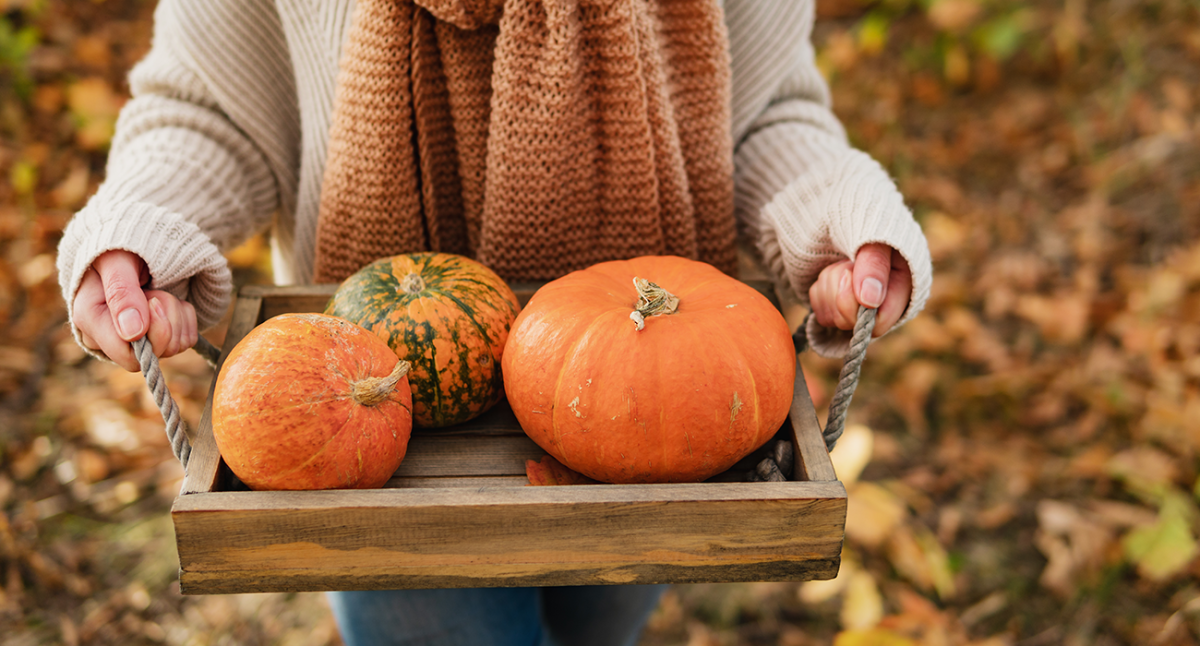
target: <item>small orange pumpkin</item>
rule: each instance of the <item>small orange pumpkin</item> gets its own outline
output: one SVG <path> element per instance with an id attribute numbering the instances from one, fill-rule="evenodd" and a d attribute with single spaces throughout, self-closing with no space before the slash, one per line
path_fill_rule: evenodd
<path id="1" fill-rule="evenodd" d="M 300 490 L 380 487 L 387 482 L 404 458 L 411 431 L 411 396 L 406 377 L 408 363 L 399 359 L 382 339 L 353 323 L 328 315 L 289 313 L 270 318 L 241 339 L 222 364 L 212 396 L 212 427 L 218 449 L 229 468 L 253 490 Z"/>
<path id="2" fill-rule="evenodd" d="M 784 422 L 790 408 L 795 374 L 795 350 L 786 321 L 761 293 L 707 264 L 676 257 L 644 257 L 598 264 L 555 280 L 538 290 L 514 322 L 503 357 L 505 391 L 516 417 L 529 437 L 568 468 L 597 480 L 612 483 L 701 481 L 724 471 L 770 439 Z"/>

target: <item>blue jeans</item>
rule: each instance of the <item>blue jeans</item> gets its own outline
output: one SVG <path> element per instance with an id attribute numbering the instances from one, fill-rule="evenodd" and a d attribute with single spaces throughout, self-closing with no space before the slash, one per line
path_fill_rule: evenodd
<path id="1" fill-rule="evenodd" d="M 346 646 L 633 646 L 667 586 L 661 585 L 616 585 L 601 586 L 328 592 L 327 597 Z"/>

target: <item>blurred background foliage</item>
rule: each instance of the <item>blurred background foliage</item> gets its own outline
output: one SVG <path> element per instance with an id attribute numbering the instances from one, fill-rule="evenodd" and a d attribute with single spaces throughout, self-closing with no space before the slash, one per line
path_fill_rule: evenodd
<path id="1" fill-rule="evenodd" d="M 871 153 L 892 172 L 927 234 L 935 263 L 934 293 L 921 317 L 872 346 L 851 411 L 851 427 L 833 457 L 851 501 L 841 574 L 831 582 L 676 586 L 655 615 L 642 644 L 921 645 L 1200 644 L 1200 507 L 1200 65 L 1200 2 L 1189 0 L 819 0 L 815 43 L 839 113 L 855 144 Z M 0 379 L 0 636 L 8 644 L 338 644 L 337 634 L 319 593 L 181 597 L 169 510 L 181 477 L 143 380 L 83 355 L 67 330 L 53 257 L 62 228 L 100 183 L 116 116 L 127 95 L 126 74 L 145 52 L 152 30 L 153 0 L 0 0 Z M 204 361 L 191 354 L 163 362 L 186 420 L 197 422 L 212 375 Z M 240 282 L 266 282 L 270 266 L 260 237 L 229 254 Z M 817 405 L 825 405 L 839 366 L 807 355 L 804 360 Z M 206 335 L 220 343 L 221 326 Z"/>

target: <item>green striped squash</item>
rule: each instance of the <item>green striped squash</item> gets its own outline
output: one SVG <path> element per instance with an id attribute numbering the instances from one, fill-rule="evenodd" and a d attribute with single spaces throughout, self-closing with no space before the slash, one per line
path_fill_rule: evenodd
<path id="1" fill-rule="evenodd" d="M 489 268 L 474 260 L 455 254 L 427 252 L 398 255 L 371 263 L 343 281 L 326 307 L 325 313 L 349 320 L 381 336 L 399 357 L 410 362 L 409 382 L 412 392 L 414 425 L 429 428 L 445 427 L 471 419 L 490 408 L 503 397 L 502 355 L 512 323 L 519 311 L 518 301 L 508 284 Z"/>

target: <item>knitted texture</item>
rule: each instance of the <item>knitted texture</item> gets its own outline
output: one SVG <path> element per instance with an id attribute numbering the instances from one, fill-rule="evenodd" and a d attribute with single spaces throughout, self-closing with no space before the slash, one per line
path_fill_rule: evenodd
<path id="1" fill-rule="evenodd" d="M 652 254 L 673 254 L 706 261 L 730 273 L 735 267 L 729 47 L 721 10 L 715 0 L 676 0 L 648 3 L 638 0 L 358 0 L 341 61 L 318 219 L 314 282 L 338 282 L 378 257 L 427 249 L 471 255 L 510 280 L 548 280 L 604 260 Z"/>

